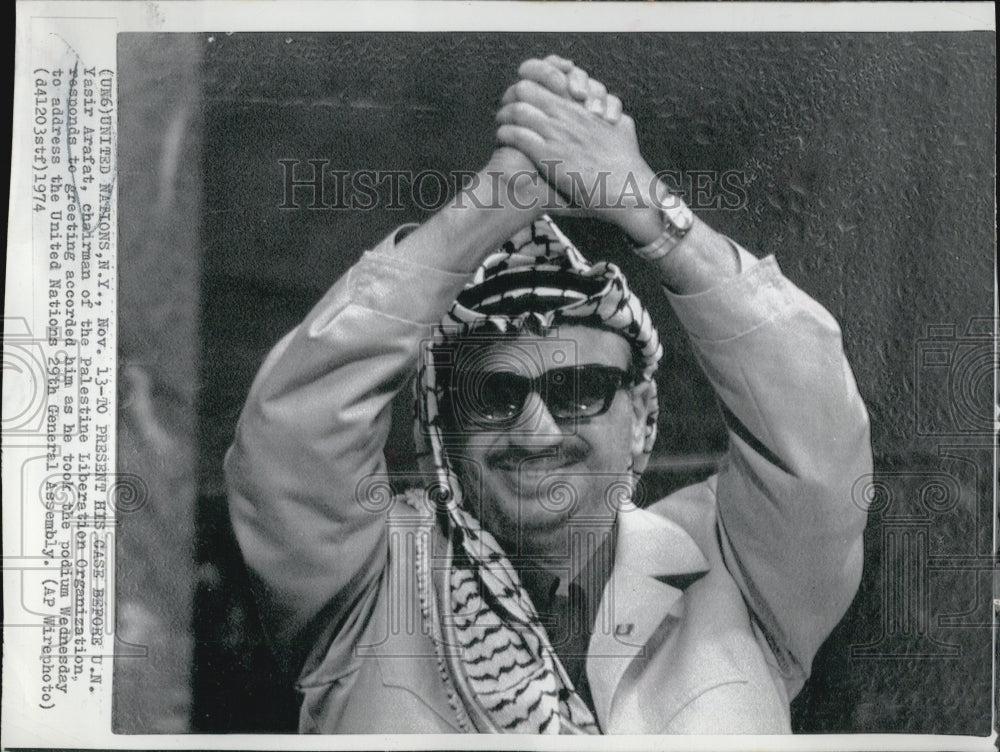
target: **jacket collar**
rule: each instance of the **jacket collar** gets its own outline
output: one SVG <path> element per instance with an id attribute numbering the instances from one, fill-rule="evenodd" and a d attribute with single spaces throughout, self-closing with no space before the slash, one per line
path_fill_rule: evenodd
<path id="1" fill-rule="evenodd" d="M 651 577 L 684 579 L 707 572 L 709 565 L 700 547 L 680 525 L 661 515 L 629 504 L 621 509 L 617 518 L 617 535 L 615 569 L 623 569 Z"/>
<path id="2" fill-rule="evenodd" d="M 709 570 L 708 562 L 699 546 L 682 527 L 661 515 L 631 505 L 621 509 L 617 517 L 614 568 L 603 592 L 588 649 L 586 669 L 593 701 L 601 728 L 608 729 L 616 691 L 627 668 L 664 621 L 670 618 L 679 619 L 683 614 L 682 590 Z M 429 662 L 435 659 L 425 651 L 415 660 L 380 660 L 384 684 L 404 687 L 413 692 L 453 726 L 455 722 L 446 711 L 449 704 Z M 433 576 L 442 598 L 446 587 L 446 568 L 434 567 Z M 434 640 L 442 644 L 438 614 L 432 612 L 430 620 Z M 440 557 L 447 544 L 440 535 L 432 535 L 436 555 Z M 385 650 L 377 648 L 375 652 L 381 655 Z"/>
<path id="3" fill-rule="evenodd" d="M 642 651 L 656 630 L 670 617 L 678 619 L 683 615 L 682 591 L 689 584 L 706 573 L 709 567 L 706 557 L 691 536 L 676 523 L 656 513 L 630 506 L 619 511 L 617 523 L 617 538 L 614 570 L 605 588 L 588 649 L 587 672 L 592 697 L 601 727 L 607 729 L 616 691 L 628 666 Z"/>

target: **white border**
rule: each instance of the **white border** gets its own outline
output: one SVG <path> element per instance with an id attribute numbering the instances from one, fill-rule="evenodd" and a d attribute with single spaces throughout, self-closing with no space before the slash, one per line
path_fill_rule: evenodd
<path id="1" fill-rule="evenodd" d="M 995 31 L 994 2 L 949 3 L 677 3 L 582 4 L 559 2 L 404 2 L 400 0 L 324 2 L 309 0 L 287 3 L 274 0 L 133 2 L 39 2 L 28 0 L 17 3 L 15 117 L 29 105 L 24 77 L 29 61 L 29 27 L 32 18 L 114 18 L 117 32 L 228 31 L 593 31 L 610 32 L 685 31 L 873 31 Z M 71 728 L 28 728 L 10 716 L 17 687 L 4 686 L 4 746 L 59 745 L 108 748 L 227 749 L 429 748 L 452 749 L 472 748 L 560 750 L 564 749 L 625 750 L 666 749 L 715 750 L 756 749 L 783 750 L 836 750 L 867 749 L 900 750 L 994 750 L 996 736 L 847 735 L 732 737 L 672 737 L 628 736 L 589 738 L 496 737 L 391 735 L 305 737 L 296 735 L 114 735 L 109 732 L 98 738 L 79 738 Z M 25 170 L 12 162 L 8 249 L 7 309 L 24 303 L 24 279 L 17 279 L 26 251 L 30 260 L 30 209 L 26 209 Z M 19 134 L 15 118 L 14 144 L 23 146 L 24 134 Z"/>
<path id="2" fill-rule="evenodd" d="M 995 30 L 994 2 L 745 2 L 582 3 L 570 2 L 478 2 L 471 0 L 381 0 L 365 2 L 357 0 L 295 0 L 208 0 L 204 2 L 104 2 L 78 1 L 44 2 L 25 0 L 17 3 L 19 21 L 31 16 L 104 16 L 117 18 L 119 31 L 478 31 L 599 32 L 712 31 L 872 31 L 950 31 Z"/>

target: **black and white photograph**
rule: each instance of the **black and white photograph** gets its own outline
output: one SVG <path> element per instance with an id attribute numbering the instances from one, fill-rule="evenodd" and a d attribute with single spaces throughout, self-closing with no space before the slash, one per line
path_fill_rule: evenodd
<path id="1" fill-rule="evenodd" d="M 115 176 L 103 178 L 97 113 L 93 188 L 74 157 L 73 128 L 39 142 L 46 169 L 68 160 L 70 187 L 49 176 L 34 199 L 42 208 L 49 322 L 23 325 L 61 348 L 47 371 L 45 465 L 63 479 L 36 492 L 56 523 L 42 532 L 54 565 L 49 651 L 62 649 L 59 598 L 108 610 L 107 661 L 88 657 L 91 683 L 109 683 L 108 730 L 120 745 L 230 746 L 219 738 L 277 747 L 312 734 L 323 748 L 400 736 L 410 748 L 461 745 L 459 734 L 518 734 L 529 749 L 544 735 L 636 735 L 668 748 L 696 735 L 725 736 L 716 749 L 822 743 L 851 750 L 874 734 L 893 750 L 930 735 L 945 747 L 987 749 L 995 740 L 996 243 L 995 226 L 996 37 L 993 25 L 958 31 L 854 22 L 830 28 L 752 23 L 753 4 L 692 4 L 675 27 L 666 8 L 635 11 L 650 23 L 599 22 L 590 3 L 427 3 L 439 23 L 398 19 L 379 30 L 298 9 L 291 30 L 195 23 L 192 30 L 114 28 Z M 76 210 L 87 239 L 91 195 L 96 281 L 102 205 L 115 195 L 113 480 L 107 490 L 80 447 L 103 436 L 87 352 L 105 319 L 87 317 L 89 268 L 69 271 Z M 77 63 L 35 74 L 35 112 L 68 79 L 70 109 L 92 79 L 99 108 L 103 74 L 75 50 Z M 53 657 L 51 704 L 78 678 Z M 751 21 L 698 30 L 696 8 L 718 20 L 722 9 Z M 472 21 L 477 5 L 507 9 L 514 25 Z M 95 501 L 104 490 L 111 519 L 107 546 Z M 112 598 L 78 578 L 101 577 L 107 560 Z M 417 4 L 385 3 L 386 11 L 420 16 Z M 58 104 L 49 103 L 44 126 L 58 134 Z M 68 492 L 83 517 L 67 522 Z M 80 563 L 84 541 L 101 563 Z"/>

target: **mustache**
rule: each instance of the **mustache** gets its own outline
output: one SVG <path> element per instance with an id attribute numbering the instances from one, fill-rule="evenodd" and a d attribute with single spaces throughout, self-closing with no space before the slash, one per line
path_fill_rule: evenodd
<path id="1" fill-rule="evenodd" d="M 525 447 L 519 446 L 509 447 L 488 456 L 487 461 L 492 465 L 501 465 L 509 467 L 516 467 L 525 462 L 536 460 L 550 460 L 571 464 L 581 461 L 586 457 L 588 452 L 587 447 L 577 443 L 566 443 L 556 447 L 542 448 Z"/>

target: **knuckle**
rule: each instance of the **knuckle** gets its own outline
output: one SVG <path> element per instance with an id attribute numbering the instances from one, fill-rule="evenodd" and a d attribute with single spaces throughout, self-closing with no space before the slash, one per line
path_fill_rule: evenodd
<path id="1" fill-rule="evenodd" d="M 519 101 L 511 104 L 512 112 L 517 118 L 525 118 L 531 111 L 531 106 L 525 102 Z"/>
<path id="2" fill-rule="evenodd" d="M 516 126 L 506 124 L 500 126 L 497 130 L 496 135 L 497 139 L 504 144 L 518 146 L 523 140 L 521 137 L 521 129 Z"/>
<path id="3" fill-rule="evenodd" d="M 566 77 L 564 73 L 558 69 L 553 67 L 548 67 L 545 72 L 544 81 L 551 88 L 556 88 L 561 86 L 565 86 L 566 81 Z"/>
<path id="4" fill-rule="evenodd" d="M 514 85 L 515 89 L 515 94 L 522 99 L 527 98 L 533 91 L 533 82 L 526 80 L 521 80 Z"/>
<path id="5" fill-rule="evenodd" d="M 547 69 L 549 67 L 542 61 L 535 58 L 532 58 L 522 63 L 518 69 L 518 75 L 523 78 L 524 77 L 534 76 L 539 74 L 539 71 Z"/>

